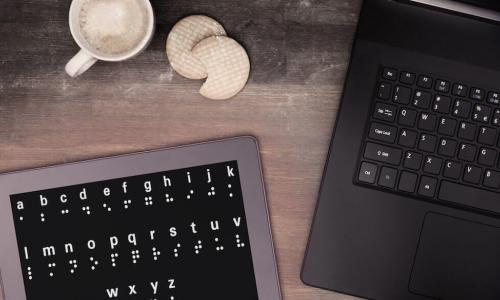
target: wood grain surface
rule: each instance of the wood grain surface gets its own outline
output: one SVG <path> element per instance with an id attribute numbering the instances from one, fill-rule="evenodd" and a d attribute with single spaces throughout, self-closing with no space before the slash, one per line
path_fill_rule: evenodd
<path id="1" fill-rule="evenodd" d="M 78 79 L 71 79 L 64 72 L 65 63 L 79 50 L 70 34 L 67 18 L 70 0 L 0 0 L 0 171 L 17 170 L 221 138 L 248 134 L 256 136 L 260 142 L 266 186 L 283 295 L 285 300 L 329 300 L 354 298 L 305 286 L 300 280 L 299 275 L 324 165 L 346 72 L 361 0 L 153 0 L 157 18 L 156 34 L 151 45 L 145 53 L 131 60 L 120 63 L 99 63 Z M 197 93 L 202 82 L 184 79 L 172 71 L 164 53 L 166 36 L 175 22 L 184 16 L 197 13 L 211 15 L 223 23 L 228 33 L 247 48 L 252 62 L 250 83 L 240 95 L 228 101 L 218 102 L 205 99 Z"/>

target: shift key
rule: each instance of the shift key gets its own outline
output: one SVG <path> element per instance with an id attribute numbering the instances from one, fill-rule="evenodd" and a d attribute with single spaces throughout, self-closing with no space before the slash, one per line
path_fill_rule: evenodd
<path id="1" fill-rule="evenodd" d="M 368 142 L 366 145 L 364 155 L 365 158 L 388 164 L 395 165 L 399 165 L 401 160 L 402 154 L 401 150 L 395 148 L 377 144 Z"/>

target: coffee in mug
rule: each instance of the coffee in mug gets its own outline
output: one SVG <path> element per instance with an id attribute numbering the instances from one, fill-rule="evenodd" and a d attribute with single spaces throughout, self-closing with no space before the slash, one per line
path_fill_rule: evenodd
<path id="1" fill-rule="evenodd" d="M 74 0 L 70 10 L 70 26 L 72 34 L 75 40 L 82 49 L 66 66 L 67 73 L 73 77 L 80 75 L 93 65 L 97 60 L 114 61 L 120 61 L 133 57 L 145 49 L 151 40 L 154 30 L 154 17 L 152 8 L 149 0 Z"/>
<path id="2" fill-rule="evenodd" d="M 79 23 L 80 29 L 84 38 L 92 48 L 100 52 L 108 54 L 121 54 L 135 48 L 147 34 L 148 26 L 148 12 L 144 2 L 139 0 L 86 0 L 82 6 L 79 15 Z"/>

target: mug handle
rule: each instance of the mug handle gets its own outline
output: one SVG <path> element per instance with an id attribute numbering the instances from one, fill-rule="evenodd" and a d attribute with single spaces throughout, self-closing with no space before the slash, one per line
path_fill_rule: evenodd
<path id="1" fill-rule="evenodd" d="M 65 69 L 68 75 L 74 78 L 82 74 L 86 71 L 97 62 L 97 59 L 89 54 L 89 53 L 83 50 L 80 50 L 66 65 Z"/>

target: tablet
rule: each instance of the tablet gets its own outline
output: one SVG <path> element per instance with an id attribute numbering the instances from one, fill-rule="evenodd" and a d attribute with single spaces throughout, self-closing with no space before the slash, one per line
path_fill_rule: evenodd
<path id="1" fill-rule="evenodd" d="M 281 299 L 257 144 L 251 136 L 218 141 L 11 173 L 0 176 L 0 275 L 5 300 L 78 299 L 251 299 L 268 300 Z"/>

